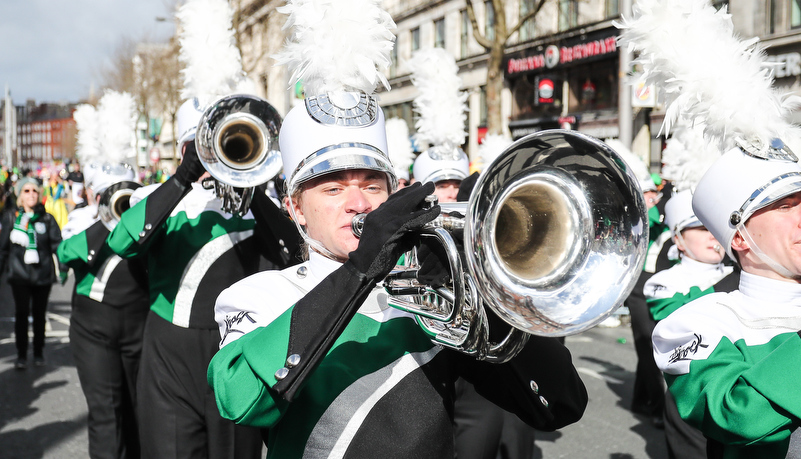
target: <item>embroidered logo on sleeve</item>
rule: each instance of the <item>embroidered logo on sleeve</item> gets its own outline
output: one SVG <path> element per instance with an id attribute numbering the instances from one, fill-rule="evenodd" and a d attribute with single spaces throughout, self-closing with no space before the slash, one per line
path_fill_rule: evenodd
<path id="1" fill-rule="evenodd" d="M 707 348 L 708 344 L 703 344 L 702 340 L 702 336 L 696 333 L 693 341 L 686 345 L 675 348 L 668 359 L 668 363 L 670 364 L 685 360 L 690 360 L 688 357 L 697 353 L 699 348 Z"/>
<path id="2" fill-rule="evenodd" d="M 253 327 L 247 327 L 247 322 L 245 322 L 247 330 L 240 327 L 246 319 L 252 324 L 255 324 L 256 322 L 247 311 L 241 311 L 234 314 L 230 314 L 225 317 L 225 331 L 221 341 L 221 345 L 226 342 L 227 337 L 231 334 L 245 335 Z"/>
<path id="3" fill-rule="evenodd" d="M 651 296 L 654 297 L 656 296 L 658 292 L 662 290 L 666 290 L 666 286 L 660 284 L 656 284 L 652 286 L 652 291 L 653 289 Z"/>

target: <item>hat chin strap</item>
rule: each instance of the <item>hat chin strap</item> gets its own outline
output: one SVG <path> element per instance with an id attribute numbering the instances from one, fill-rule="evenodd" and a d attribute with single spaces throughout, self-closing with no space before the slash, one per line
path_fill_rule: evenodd
<path id="1" fill-rule="evenodd" d="M 797 279 L 801 276 L 796 275 L 764 253 L 755 242 L 744 225 L 740 225 L 736 228 L 738 232 L 748 244 L 753 253 L 764 263 L 774 270 L 779 275 L 788 279 Z"/>
<path id="2" fill-rule="evenodd" d="M 689 258 L 698 261 L 698 259 L 686 243 L 683 238 L 681 231 L 677 231 L 676 234 L 677 240 L 681 243 L 684 248 L 684 251 Z"/>
<path id="3" fill-rule="evenodd" d="M 330 251 L 319 241 L 310 237 L 303 226 L 299 224 L 295 211 L 294 204 L 290 194 L 289 201 L 289 208 L 288 210 L 299 232 L 310 249 L 314 250 L 327 258 L 338 262 L 343 263 L 347 260 L 337 256 Z"/>

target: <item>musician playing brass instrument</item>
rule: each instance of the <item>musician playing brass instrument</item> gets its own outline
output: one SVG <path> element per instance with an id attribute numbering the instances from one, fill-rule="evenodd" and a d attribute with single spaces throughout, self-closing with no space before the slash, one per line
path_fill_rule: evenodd
<path id="1" fill-rule="evenodd" d="M 319 124 L 302 105 L 288 114 L 281 134 L 282 154 L 289 179 L 290 205 L 310 247 L 308 262 L 285 270 L 260 273 L 240 281 L 219 295 L 216 310 L 223 346 L 210 364 L 209 377 L 222 415 L 241 424 L 269 428 L 268 457 L 300 457 L 312 450 L 317 454 L 335 453 L 340 457 L 454 457 L 452 413 L 454 379 L 461 375 L 475 384 L 479 392 L 541 430 L 552 430 L 579 420 L 588 398 L 566 348 L 555 339 L 534 337 L 517 357 L 499 366 L 435 346 L 417 324 L 413 315 L 388 308 L 384 291 L 376 286 L 412 242 L 410 233 L 438 215 L 439 208 L 421 209 L 434 185 L 413 185 L 390 196 L 396 177 L 384 152 L 383 115 L 380 108 L 369 124 L 348 130 L 349 143 L 378 147 L 336 148 L 317 158 L 338 165 L 313 177 L 304 166 L 294 173 L 295 167 L 345 129 L 335 125 Z M 361 240 L 350 231 L 351 218 L 358 213 L 368 213 Z M 293 385 L 298 375 L 308 375 L 304 384 Z"/>
<path id="2" fill-rule="evenodd" d="M 376 286 L 394 267 L 400 255 L 416 243 L 415 233 L 440 214 L 440 206 L 426 207 L 426 198 L 433 192 L 434 184 L 416 184 L 394 193 L 397 179 L 388 156 L 383 112 L 370 94 L 377 80 L 357 75 L 357 83 L 328 88 L 309 76 L 305 77 L 306 102 L 292 109 L 284 119 L 279 139 L 287 185 L 286 205 L 308 244 L 308 261 L 286 270 L 260 273 L 240 281 L 220 294 L 215 308 L 223 345 L 210 364 L 208 377 L 222 415 L 238 423 L 269 428 L 268 458 L 341 457 L 353 458 L 402 457 L 452 458 L 454 454 L 452 413 L 455 378 L 462 376 L 473 382 L 481 393 L 540 429 L 553 430 L 579 420 L 587 403 L 587 394 L 565 347 L 553 339 L 532 337 L 520 353 L 508 363 L 495 365 L 437 346 L 418 325 L 413 314 L 389 308 L 385 291 Z M 386 34 L 379 33 L 380 40 L 359 35 L 362 29 L 375 31 L 376 26 L 368 18 L 380 18 L 384 27 L 392 20 L 371 1 L 353 10 L 365 14 L 363 27 L 347 29 L 359 43 L 376 42 L 388 53 Z M 345 13 L 325 9 L 318 15 L 333 30 Z M 360 240 L 350 229 L 354 215 L 367 213 Z"/>

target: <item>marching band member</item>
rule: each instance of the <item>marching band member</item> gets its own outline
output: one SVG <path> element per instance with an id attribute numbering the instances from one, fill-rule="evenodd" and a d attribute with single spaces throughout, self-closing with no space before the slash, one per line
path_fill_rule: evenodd
<path id="1" fill-rule="evenodd" d="M 295 28 L 284 60 L 292 63 L 296 79 L 302 71 L 307 99 L 288 113 L 281 130 L 280 141 L 288 190 L 286 203 L 308 246 L 308 260 L 298 267 L 253 275 L 222 292 L 215 308 L 223 342 L 207 373 L 222 415 L 239 423 L 269 428 L 268 457 L 454 457 L 452 414 L 453 383 L 459 375 L 474 383 L 484 395 L 541 429 L 553 430 L 579 419 L 588 398 L 566 349 L 555 340 L 533 337 L 519 356 L 503 366 L 483 363 L 433 344 L 411 315 L 388 307 L 384 291 L 376 286 L 394 266 L 399 256 L 413 245 L 415 231 L 439 214 L 439 207 L 423 208 L 426 197 L 434 190 L 434 184 L 415 184 L 393 194 L 397 179 L 388 156 L 383 113 L 371 94 L 378 80 L 387 84 L 379 72 L 365 73 L 365 58 L 384 68 L 393 41 L 391 17 L 370 0 L 335 6 L 299 1 L 285 7 Z M 367 213 L 361 240 L 350 231 L 353 216 Z M 301 51 L 315 49 L 315 58 Z"/>
<path id="2" fill-rule="evenodd" d="M 638 3 L 638 17 L 624 23 L 623 39 L 639 54 L 647 82 L 654 82 L 664 90 L 670 116 L 665 118 L 667 126 L 681 118 L 703 126 L 705 137 L 716 142 L 724 153 L 701 178 L 692 199 L 693 212 L 742 270 L 738 290 L 728 293 L 711 293 L 683 306 L 658 323 L 653 336 L 654 354 L 683 419 L 703 432 L 708 439 L 707 452 L 710 458 L 772 458 L 799 457 L 801 449 L 797 427 L 801 424 L 801 407 L 794 387 L 797 358 L 801 349 L 799 314 L 801 310 L 801 265 L 798 246 L 801 216 L 801 165 L 789 145 L 801 145 L 801 131 L 789 122 L 791 103 L 772 88 L 772 76 L 765 69 L 764 53 L 754 46 L 756 40 L 740 41 L 733 32 L 730 16 L 724 10 L 716 11 L 708 2 L 688 0 L 669 2 L 645 0 Z M 698 39 L 715 43 L 720 51 L 702 59 L 692 58 Z"/>
<path id="3" fill-rule="evenodd" d="M 143 259 L 122 259 L 111 251 L 106 241 L 115 220 L 103 221 L 98 214 L 98 199 L 108 189 L 134 183 L 135 173 L 127 164 L 110 164 L 98 165 L 93 163 L 87 167 L 85 188 L 88 205 L 70 212 L 70 219 L 62 230 L 64 241 L 59 245 L 58 252 L 60 263 L 74 270 L 75 278 L 70 325 L 70 342 L 76 367 L 89 411 L 88 420 L 89 454 L 91 458 L 138 458 L 140 454 L 138 430 L 135 411 L 136 401 L 136 382 L 141 354 L 143 331 L 149 303 L 146 268 Z"/>
<path id="4" fill-rule="evenodd" d="M 204 107 L 226 94 L 237 93 L 245 87 L 239 55 L 233 45 L 232 14 L 230 7 L 224 0 L 193 0 L 182 5 L 177 14 L 182 23 L 181 59 L 186 62 L 184 96 L 188 99 L 179 111 L 180 139 L 183 158 L 175 174 L 127 211 L 109 237 L 109 247 L 123 258 L 143 257 L 147 260 L 150 308 L 145 325 L 142 359 L 137 384 L 140 439 L 143 457 L 224 458 L 257 458 L 262 450 L 261 433 L 255 428 L 237 425 L 221 417 L 205 380 L 206 370 L 219 345 L 219 336 L 214 318 L 214 302 L 220 291 L 247 276 L 263 270 L 285 267 L 292 263 L 299 238 L 294 227 L 262 191 L 254 193 L 252 209 L 241 216 L 223 211 L 221 199 L 197 182 L 206 172 L 197 154 L 194 136 Z M 263 119 L 263 123 L 281 125 L 276 111 L 273 119 Z M 278 140 L 268 131 L 267 140 L 272 144 Z M 269 213 L 268 220 L 255 220 L 265 212 Z"/>

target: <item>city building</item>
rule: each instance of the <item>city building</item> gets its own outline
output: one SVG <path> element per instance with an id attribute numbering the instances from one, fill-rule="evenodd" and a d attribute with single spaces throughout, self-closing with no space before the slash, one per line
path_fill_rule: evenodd
<path id="1" fill-rule="evenodd" d="M 729 1 L 729 7 L 736 30 L 745 37 L 758 36 L 763 46 L 767 47 L 766 52 L 769 60 L 777 64 L 774 69 L 775 85 L 778 89 L 789 94 L 801 96 L 801 0 L 763 0 L 758 2 L 752 1 Z M 801 111 L 796 111 L 793 120 L 794 124 L 801 124 Z"/>
<path id="2" fill-rule="evenodd" d="M 35 168 L 43 164 L 65 162 L 74 156 L 75 144 L 75 122 L 71 116 L 75 108 L 74 104 L 51 104 L 47 103 L 39 104 L 32 100 L 28 100 L 25 105 L 14 106 L 16 118 L 16 144 L 10 149 L 15 153 L 11 161 L 16 166 L 23 168 Z M 5 151 L 5 145 L 1 145 L 7 138 L 4 131 L 0 137 L 0 150 Z M 0 123 L 0 129 L 4 130 L 5 123 Z"/>

